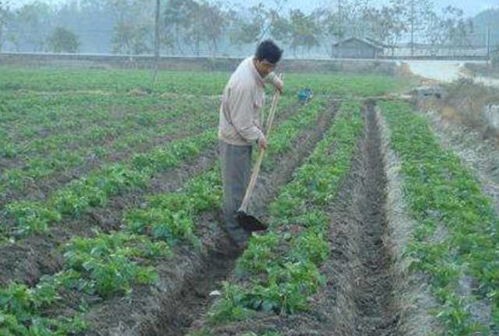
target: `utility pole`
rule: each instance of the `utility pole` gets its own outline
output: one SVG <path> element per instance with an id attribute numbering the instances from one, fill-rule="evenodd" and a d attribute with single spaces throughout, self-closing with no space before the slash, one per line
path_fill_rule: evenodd
<path id="1" fill-rule="evenodd" d="M 9 3 L 5 1 L 0 0 L 0 52 L 1 52 L 4 41 L 3 42 L 4 31 L 7 19 L 7 15 L 9 8 Z"/>
<path id="2" fill-rule="evenodd" d="M 154 62 L 153 87 L 154 85 L 157 77 L 157 73 L 159 69 L 160 51 L 160 0 L 156 0 L 155 21 L 155 31 L 154 52 Z"/>
<path id="3" fill-rule="evenodd" d="M 338 36 L 341 40 L 343 38 L 342 27 L 343 24 L 342 19 L 342 11 L 341 0 L 339 0 L 337 1 L 338 9 L 338 23 L 339 27 L 338 28 Z"/>
<path id="4" fill-rule="evenodd" d="M 491 33 L 490 32 L 490 21 L 488 22 L 487 31 L 487 63 L 490 67 L 491 61 L 490 44 Z"/>
<path id="5" fill-rule="evenodd" d="M 338 39 L 337 44 L 338 42 L 338 50 L 337 57 L 341 58 L 342 56 L 341 48 L 342 48 L 343 32 L 343 28 L 342 11 L 341 0 L 337 0 L 338 23 Z"/>
<path id="6" fill-rule="evenodd" d="M 155 59 L 157 63 L 159 61 L 160 51 L 160 0 L 156 0 L 156 4 L 155 29 Z"/>
<path id="7" fill-rule="evenodd" d="M 413 58 L 414 54 L 414 26 L 415 14 L 415 10 L 414 5 L 415 7 L 414 1 L 416 0 L 411 0 L 411 12 L 410 16 L 411 34 L 411 55 Z"/>

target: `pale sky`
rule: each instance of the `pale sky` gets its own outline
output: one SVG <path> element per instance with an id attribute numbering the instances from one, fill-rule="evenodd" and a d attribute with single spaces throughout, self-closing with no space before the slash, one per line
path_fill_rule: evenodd
<path id="1" fill-rule="evenodd" d="M 433 0 L 434 6 L 437 11 L 441 9 L 450 5 L 463 9 L 465 11 L 465 15 L 473 16 L 479 13 L 481 11 L 493 7 L 499 8 L 499 0 Z M 310 3 L 312 8 L 321 5 L 325 4 L 331 6 L 331 5 L 336 6 L 338 0 L 289 0 L 289 4 L 293 7 L 298 7 L 305 2 Z M 372 0 L 371 2 L 380 5 L 387 4 L 390 2 L 387 0 Z M 248 0 L 245 2 L 252 3 L 258 3 L 260 0 Z"/>
<path id="2" fill-rule="evenodd" d="M 450 5 L 461 8 L 465 11 L 465 15 L 470 16 L 476 15 L 476 14 L 485 9 L 492 8 L 499 8 L 499 0 L 433 0 L 433 2 L 437 11 L 440 9 Z M 296 8 L 300 8 L 307 11 L 324 4 L 336 6 L 337 0 L 288 0 L 289 7 Z M 35 0 L 10 0 L 11 5 L 14 7 L 18 7 L 24 4 L 33 2 Z M 263 0 L 230 0 L 234 3 L 243 3 L 249 6 L 260 2 Z M 65 2 L 67 0 L 38 0 L 51 4 L 60 4 Z M 387 0 L 372 0 L 371 2 L 381 5 L 389 2 Z M 273 1 L 263 1 L 271 4 Z M 86 0 L 81 0 L 79 1 L 83 2 Z"/>

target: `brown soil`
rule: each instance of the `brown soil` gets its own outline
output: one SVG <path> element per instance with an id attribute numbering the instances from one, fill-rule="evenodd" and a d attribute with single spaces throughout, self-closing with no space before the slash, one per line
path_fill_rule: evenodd
<path id="1" fill-rule="evenodd" d="M 88 317 L 93 326 L 87 335 L 184 335 L 193 322 L 198 320 L 209 307 L 213 299 L 209 296 L 210 292 L 221 287 L 220 282 L 228 277 L 233 269 L 235 261 L 239 255 L 220 228 L 218 210 L 203 214 L 198 223 L 204 247 L 199 252 L 192 248 L 179 249 L 173 259 L 164 262 L 157 266 L 160 276 L 160 283 L 156 288 L 148 287 L 137 288 L 127 303 L 118 300 L 106 302 L 92 311 Z M 322 115 L 314 129 L 304 131 L 303 135 L 293 144 L 293 150 L 274 159 L 279 164 L 268 171 L 262 173 L 255 195 L 260 194 L 258 198 L 253 199 L 253 209 L 264 209 L 266 204 L 277 195 L 278 187 L 288 182 L 295 168 L 299 166 L 321 138 L 331 122 L 335 108 Z"/>

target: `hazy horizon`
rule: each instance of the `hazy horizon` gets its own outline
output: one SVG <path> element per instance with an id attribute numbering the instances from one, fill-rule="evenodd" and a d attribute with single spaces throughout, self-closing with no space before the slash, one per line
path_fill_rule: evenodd
<path id="1" fill-rule="evenodd" d="M 499 8 L 499 0 L 480 0 L 476 1 L 462 0 L 432 0 L 437 11 L 450 5 L 457 7 L 463 10 L 466 16 L 474 16 L 484 10 L 491 8 Z M 287 7 L 294 8 L 299 8 L 305 11 L 309 11 L 320 6 L 328 5 L 331 6 L 336 6 L 337 0 L 308 0 L 306 4 L 303 4 L 303 0 L 288 0 L 288 4 Z M 45 3 L 58 5 L 69 1 L 67 0 L 11 0 L 10 3 L 12 7 L 19 7 L 25 4 L 32 3 L 36 1 L 46 2 Z M 235 4 L 244 4 L 247 6 L 251 6 L 262 2 L 262 0 L 233 0 L 227 1 L 222 2 L 229 2 Z M 371 0 L 372 4 L 381 5 L 389 3 L 389 0 Z M 208 0 L 212 2 L 218 2 L 215 0 Z"/>

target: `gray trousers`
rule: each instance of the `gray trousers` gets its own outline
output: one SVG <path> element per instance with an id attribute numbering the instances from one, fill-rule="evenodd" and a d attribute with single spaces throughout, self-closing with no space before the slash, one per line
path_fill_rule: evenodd
<path id="1" fill-rule="evenodd" d="M 223 202 L 224 226 L 227 232 L 236 243 L 240 244 L 248 239 L 249 233 L 240 226 L 235 218 L 235 215 L 241 204 L 249 181 L 251 170 L 251 162 L 252 146 L 240 146 L 228 144 L 223 141 L 219 141 L 223 188 Z"/>

